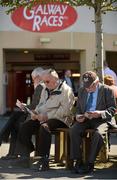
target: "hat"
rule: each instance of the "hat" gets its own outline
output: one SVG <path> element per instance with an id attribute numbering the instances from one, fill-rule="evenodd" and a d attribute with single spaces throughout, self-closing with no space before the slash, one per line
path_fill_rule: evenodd
<path id="1" fill-rule="evenodd" d="M 91 71 L 88 71 L 84 73 L 82 77 L 83 85 L 86 89 L 87 88 L 90 87 L 93 82 L 97 79 L 97 77 L 96 73 Z"/>

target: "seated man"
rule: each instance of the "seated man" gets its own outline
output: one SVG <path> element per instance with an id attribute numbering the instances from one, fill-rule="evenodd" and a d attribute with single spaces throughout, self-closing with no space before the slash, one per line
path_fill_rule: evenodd
<path id="1" fill-rule="evenodd" d="M 13 112 L 10 118 L 8 124 L 9 122 L 7 129 L 8 129 L 11 136 L 10 138 L 10 142 L 9 151 L 7 155 L 1 158 L 4 160 L 13 159 L 13 158 L 17 158 L 17 157 L 14 153 L 16 145 L 17 136 L 19 129 L 21 125 L 21 124 L 27 119 L 25 118 L 30 119 L 30 117 L 25 111 L 20 111 L 22 110 Z M 42 90 L 45 86 L 41 82 L 41 75 L 43 71 L 44 70 L 40 67 L 38 67 L 34 69 L 31 74 L 34 85 L 34 93 L 33 95 L 31 104 L 27 106 L 30 109 L 35 109 L 36 106 L 39 102 Z M 23 110 L 23 106 L 21 102 L 21 107 L 19 107 Z"/>
<path id="2" fill-rule="evenodd" d="M 103 136 L 106 132 L 108 127 L 107 122 L 111 121 L 111 119 L 115 112 L 116 107 L 116 103 L 113 92 L 109 87 L 100 83 L 99 84 L 99 79 L 95 72 L 89 71 L 87 71 L 87 72 L 83 74 L 82 79 L 83 87 L 80 88 L 78 93 L 77 112 L 76 117 L 76 121 L 70 129 L 71 149 L 71 159 L 75 161 L 74 167 L 73 170 L 75 173 L 88 173 L 93 172 L 94 167 L 94 163 L 99 152 L 104 142 L 103 140 Z M 95 130 L 92 137 L 91 143 L 90 152 L 88 160 L 84 169 L 82 167 L 82 156 L 81 147 L 82 139 L 84 132 L 84 131 L 89 128 L 93 129 Z"/>
<path id="3" fill-rule="evenodd" d="M 57 129 L 57 128 L 68 127 L 72 124 L 72 120 L 73 119 L 69 118 L 71 114 L 71 110 L 74 104 L 74 96 L 71 88 L 64 82 L 60 81 L 58 75 L 55 70 L 45 70 L 42 77 L 43 81 L 48 89 L 48 96 L 46 95 L 41 95 L 41 98 L 39 103 L 36 107 L 34 112 L 35 113 L 31 115 L 31 120 L 27 121 L 24 122 L 20 129 L 17 141 L 16 153 L 20 156 L 17 162 L 24 165 L 29 166 L 30 154 L 33 150 L 34 152 L 34 146 L 31 140 L 32 134 L 36 134 L 39 130 L 39 150 L 38 148 L 39 156 L 41 157 L 37 165 L 39 171 L 43 171 L 48 170 L 49 166 L 49 157 L 51 142 L 51 131 Z"/>

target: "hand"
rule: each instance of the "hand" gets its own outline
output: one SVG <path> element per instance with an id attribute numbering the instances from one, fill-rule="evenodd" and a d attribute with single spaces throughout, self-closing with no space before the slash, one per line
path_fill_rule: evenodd
<path id="1" fill-rule="evenodd" d="M 38 118 L 38 114 L 33 111 L 32 110 L 31 117 L 32 120 L 37 120 Z"/>
<path id="2" fill-rule="evenodd" d="M 17 99 L 16 104 L 22 111 L 24 111 L 24 107 L 25 107 L 23 103 L 20 103 L 22 102 Z"/>
<path id="3" fill-rule="evenodd" d="M 101 111 L 95 110 L 97 111 L 92 112 L 91 114 L 92 118 L 97 118 L 101 117 Z"/>
<path id="4" fill-rule="evenodd" d="M 49 128 L 47 123 L 44 123 L 40 126 L 42 126 L 49 132 L 51 132 Z"/>
<path id="5" fill-rule="evenodd" d="M 101 117 L 101 111 L 96 110 L 96 111 L 89 112 L 85 112 L 85 117 L 87 117 L 89 119 L 97 118 Z"/>
<path id="6" fill-rule="evenodd" d="M 84 122 L 85 120 L 85 116 L 83 115 L 76 115 L 76 121 L 80 123 Z"/>
<path id="7" fill-rule="evenodd" d="M 92 112 L 85 112 L 84 116 L 88 119 L 92 119 Z"/>
<path id="8" fill-rule="evenodd" d="M 39 120 L 40 122 L 44 122 L 48 120 L 48 119 L 47 115 L 43 114 L 39 113 L 41 114 L 35 114 L 35 111 L 34 114 L 31 115 L 31 119 L 34 120 Z"/>

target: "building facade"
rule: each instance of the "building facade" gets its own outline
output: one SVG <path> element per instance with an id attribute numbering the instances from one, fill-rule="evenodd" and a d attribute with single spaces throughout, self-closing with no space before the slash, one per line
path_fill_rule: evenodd
<path id="1" fill-rule="evenodd" d="M 38 19 L 38 23 L 33 27 L 34 33 L 30 28 L 25 30 L 26 22 L 22 25 L 19 21 L 21 14 L 14 16 L 14 19 L 11 15 L 7 15 L 4 8 L 0 6 L 0 20 L 1 24 L 0 29 L 0 114 L 4 113 L 8 109 L 14 109 L 17 97 L 21 100 L 26 102 L 27 97 L 31 96 L 33 89 L 30 74 L 33 69 L 38 66 L 41 66 L 45 68 L 52 68 L 56 69 L 58 73 L 62 76 L 62 72 L 66 69 L 71 69 L 73 73 L 82 74 L 84 71 L 93 69 L 93 63 L 95 59 L 95 35 L 94 14 L 93 10 L 85 7 L 80 7 L 74 8 L 74 16 L 70 19 L 71 23 L 69 23 L 62 29 L 59 28 L 50 32 L 44 32 L 41 26 L 42 20 Z M 117 72 L 117 12 L 109 12 L 105 15 L 103 15 L 103 22 L 104 44 L 104 58 L 108 61 L 110 66 Z M 31 19 L 32 15 L 34 17 L 34 12 L 30 12 L 30 17 L 27 13 L 27 19 Z M 62 8 L 61 14 L 65 12 L 66 8 Z M 62 22 L 63 21 L 59 20 L 59 27 Z M 49 23 L 50 27 L 52 22 L 50 19 Z M 63 19 L 67 18 L 66 14 Z M 17 18 L 17 22 L 13 20 Z M 78 82 L 76 79 L 76 87 Z M 41 28 L 41 33 L 38 28 Z M 54 26 L 56 22 L 54 19 Z M 74 17 L 74 21 L 72 22 L 73 17 Z M 47 12 L 45 9 L 45 15 Z M 43 21 L 46 25 L 46 21 Z M 37 10 L 40 11 L 40 9 Z M 25 13 L 26 16 L 26 10 Z"/>

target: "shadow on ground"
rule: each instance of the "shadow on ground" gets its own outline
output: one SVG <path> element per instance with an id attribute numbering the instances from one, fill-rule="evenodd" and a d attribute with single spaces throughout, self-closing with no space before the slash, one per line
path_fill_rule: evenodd
<path id="1" fill-rule="evenodd" d="M 113 156 L 115 157 L 111 157 L 108 163 L 96 163 L 95 168 L 95 170 L 93 174 L 88 174 L 82 175 L 76 174 L 72 174 L 70 170 L 67 170 L 63 167 L 58 167 L 56 164 L 50 163 L 50 170 L 45 172 L 38 172 L 31 168 L 26 168 L 12 167 L 8 161 L 6 161 L 0 160 L 0 179 L 33 179 L 37 178 L 48 179 L 53 179 L 68 178 L 73 179 L 77 178 L 82 179 L 117 179 L 117 157 Z"/>

